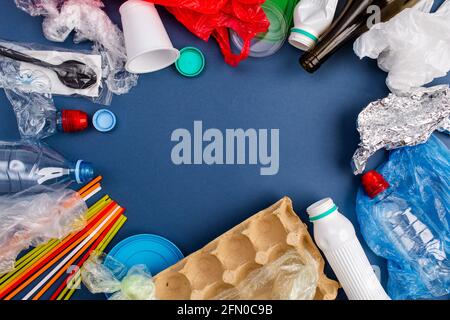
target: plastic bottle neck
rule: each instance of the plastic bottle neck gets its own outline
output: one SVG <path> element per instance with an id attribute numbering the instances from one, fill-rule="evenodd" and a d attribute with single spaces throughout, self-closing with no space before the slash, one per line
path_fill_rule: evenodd
<path id="1" fill-rule="evenodd" d="M 92 164 L 88 162 L 86 162 L 82 160 L 78 160 L 78 161 L 71 163 L 70 162 L 69 172 L 71 179 L 79 184 L 88 182 L 94 178 L 94 170 Z"/>
<path id="2" fill-rule="evenodd" d="M 88 126 L 88 117 L 86 113 L 82 111 L 78 110 L 63 110 L 59 112 L 58 111 L 56 120 L 57 124 L 58 131 L 63 132 L 74 132 L 81 131 L 85 130 Z"/>
<path id="3" fill-rule="evenodd" d="M 334 203 L 332 199 L 331 198 L 327 198 L 315 203 L 309 207 L 308 207 L 307 211 L 309 215 L 310 219 L 311 222 L 316 223 L 320 221 L 323 221 L 332 217 L 339 213 L 338 208 Z"/>

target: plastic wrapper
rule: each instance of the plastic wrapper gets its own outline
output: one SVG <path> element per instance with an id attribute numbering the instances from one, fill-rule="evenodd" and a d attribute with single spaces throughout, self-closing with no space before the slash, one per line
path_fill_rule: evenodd
<path id="1" fill-rule="evenodd" d="M 49 78 L 44 74 L 38 71 L 20 71 L 20 64 L 9 60 L 0 60 L 0 87 L 3 87 L 6 95 L 11 104 L 16 115 L 19 132 L 23 139 L 41 139 L 51 135 L 56 132 L 56 127 L 55 122 L 50 123 L 47 119 L 56 116 L 57 110 L 54 104 L 50 91 L 51 86 Z"/>
<path id="2" fill-rule="evenodd" d="M 391 94 L 386 98 L 371 103 L 361 112 L 358 118 L 357 127 L 360 134 L 361 141 L 358 148 L 353 157 L 353 168 L 355 174 L 360 174 L 364 172 L 368 159 L 378 150 L 385 148 L 389 150 L 406 146 L 412 146 L 426 142 L 432 133 L 436 130 L 450 133 L 450 90 L 448 86 L 437 86 L 427 89 L 423 88 L 415 91 L 408 96 L 402 97 Z"/>
<path id="3" fill-rule="evenodd" d="M 355 41 L 354 49 L 359 58 L 368 57 L 378 60 L 378 64 L 381 69 L 389 73 L 386 82 L 391 91 L 397 94 L 401 94 L 420 87 L 436 78 L 445 76 L 450 69 L 450 12 L 450 0 L 446 0 L 435 13 L 430 13 L 434 0 L 423 0 L 414 7 L 403 11 L 386 23 L 377 24 Z"/>
<path id="4" fill-rule="evenodd" d="M 93 48 L 93 52 L 102 56 L 103 60 L 102 64 L 104 81 L 108 90 L 103 90 L 101 97 L 95 101 L 104 104 L 110 104 L 112 98 L 112 94 L 124 94 L 128 92 L 137 84 L 138 76 L 125 71 L 126 55 L 123 33 L 109 18 L 106 13 L 102 10 L 103 2 L 99 0 L 15 0 L 17 6 L 28 13 L 33 16 L 41 15 L 45 17 L 43 23 L 43 31 L 46 38 L 52 41 L 61 42 L 65 41 L 72 32 L 75 31 L 74 42 L 78 43 L 89 40 L 94 42 Z"/>
<path id="5" fill-rule="evenodd" d="M 259 33 L 266 32 L 270 24 L 261 6 L 266 0 L 158 0 L 147 0 L 150 2 L 164 6 L 191 32 L 206 42 L 212 37 L 216 39 L 225 58 L 225 62 L 236 67 L 238 63 L 249 56 L 251 40 Z M 229 33 L 230 28 L 243 40 L 243 46 L 240 54 L 233 54 L 231 47 Z"/>
<path id="6" fill-rule="evenodd" d="M 4 196 L 0 197 L 0 274 L 9 272 L 14 269 L 15 259 L 20 252 L 32 246 L 37 246 L 47 242 L 52 239 L 62 239 L 71 233 L 82 229 L 85 225 L 85 215 L 87 207 L 83 199 L 74 191 L 67 189 L 52 189 L 48 188 L 34 195 L 32 192 L 23 193 L 12 196 Z"/>
<path id="7" fill-rule="evenodd" d="M 132 267 L 128 270 L 123 264 L 111 257 L 93 251 L 89 260 L 84 263 L 81 271 L 82 281 L 91 293 L 105 293 L 109 295 L 109 300 L 155 300 L 155 286 L 152 277 L 144 265 L 137 265 Z"/>
<path id="8" fill-rule="evenodd" d="M 272 262 L 250 273 L 237 287 L 224 291 L 214 298 L 216 300 L 254 300 L 258 299 L 281 300 L 313 300 L 316 293 L 319 277 L 316 264 L 313 258 L 306 251 L 302 257 L 295 250 L 291 250 Z"/>
<path id="9" fill-rule="evenodd" d="M 68 96 L 80 96 L 88 98 L 100 103 L 107 103 L 109 94 L 103 82 L 102 61 L 102 57 L 98 54 L 94 54 L 88 51 L 73 51 L 62 48 L 58 48 L 28 43 L 21 43 L 10 41 L 0 39 L 0 46 L 14 51 L 21 54 L 25 54 L 28 57 L 34 58 L 53 65 L 58 65 L 72 61 L 76 61 L 85 66 L 91 77 L 93 82 L 89 87 L 77 89 L 71 88 L 64 84 L 55 71 L 35 64 L 19 61 L 0 54 L 0 64 L 1 68 L 0 73 L 0 85 L 6 89 L 15 89 L 10 85 L 17 84 L 23 88 L 25 83 L 27 88 L 25 91 Z M 66 76 L 67 81 L 76 81 L 78 77 L 74 77 Z M 30 80 L 29 75 L 33 75 Z"/>
<path id="10" fill-rule="evenodd" d="M 450 230 L 449 226 L 450 198 L 450 151 L 437 137 L 432 136 L 426 144 L 404 148 L 390 152 L 389 159 L 378 170 L 390 185 L 389 189 L 374 199 L 370 199 L 361 188 L 357 197 L 357 213 L 362 233 L 369 246 L 377 255 L 388 259 L 388 292 L 392 299 L 417 299 L 434 298 L 450 294 Z"/>

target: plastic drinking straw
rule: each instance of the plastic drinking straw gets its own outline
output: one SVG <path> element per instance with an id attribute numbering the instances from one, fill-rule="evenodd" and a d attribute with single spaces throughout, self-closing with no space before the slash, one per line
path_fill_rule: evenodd
<path id="1" fill-rule="evenodd" d="M 5 287 L 11 282 L 17 280 L 18 277 L 23 273 L 29 270 L 29 268 L 36 264 L 36 262 L 38 262 L 52 254 L 52 250 L 57 246 L 51 248 L 41 255 L 37 256 L 26 266 L 24 266 L 24 269 L 17 274 L 15 274 L 2 285 L 0 289 L 1 293 Z M 71 239 L 70 238 L 81 234 L 84 229 L 80 231 L 72 234 L 67 237 L 61 242 L 57 240 L 56 244 L 60 246 L 65 242 L 66 242 Z M 108 196 L 103 198 L 106 199 L 105 204 L 111 201 Z M 101 209 L 98 205 L 93 209 Z M 93 222 L 96 218 L 93 218 L 89 223 Z M 88 216 L 92 214 L 89 212 Z M 99 204 L 103 204 L 100 201 Z M 85 230 L 89 225 L 85 227 Z M 12 283 L 11 286 L 13 286 Z"/>
<path id="2" fill-rule="evenodd" d="M 82 197 L 84 201 L 88 201 L 89 199 L 100 191 L 102 190 L 102 188 L 100 184 L 96 184 L 98 185 L 94 185 L 92 189 L 90 189 L 85 193 L 84 193 Z"/>
<path id="3" fill-rule="evenodd" d="M 118 232 L 122 227 L 127 220 L 127 216 L 122 216 L 121 219 L 120 223 L 114 230 L 107 239 L 99 250 L 100 252 L 104 252 L 104 251 L 109 244 L 114 238 Z M 61 300 L 64 297 L 64 300 L 69 300 L 75 291 L 76 286 L 71 289 L 70 290 L 65 297 L 64 296 L 64 294 L 60 295 L 57 300 Z M 77 286 L 81 281 L 81 273 L 79 269 L 76 276 L 77 277 L 76 282 Z M 65 287 L 65 291 L 66 291 L 70 288 Z"/>
<path id="4" fill-rule="evenodd" d="M 80 261 L 77 265 L 78 269 L 70 274 L 66 278 L 57 290 L 53 294 L 50 298 L 50 300 L 61 300 L 66 294 L 69 289 L 69 282 L 73 282 L 76 281 L 75 284 L 78 284 L 80 271 L 84 262 Z M 117 233 L 121 228 L 127 219 L 126 217 L 122 215 L 105 237 L 95 249 L 93 250 L 102 253 L 106 247 L 111 241 Z M 78 286 L 74 286 L 69 290 L 74 290 Z"/>
<path id="5" fill-rule="evenodd" d="M 125 210 L 119 207 L 112 215 L 111 221 L 105 220 L 104 225 L 98 230 L 97 230 L 87 238 L 62 261 L 43 279 L 21 300 L 28 300 L 38 290 L 42 287 L 42 288 L 31 300 L 37 300 L 50 289 L 50 288 L 82 254 L 83 256 L 80 262 L 81 265 L 86 261 L 91 253 L 100 243 L 106 236 Z"/>
<path id="6" fill-rule="evenodd" d="M 16 287 L 18 287 L 4 299 L 9 300 L 22 290 L 70 251 L 81 242 L 85 240 L 98 226 L 100 224 L 105 220 L 105 216 L 107 216 L 119 206 L 113 202 L 90 223 L 89 227 L 74 235 L 69 241 L 65 242 L 58 248 L 42 259 L 23 275 L 0 293 L 0 299 L 6 294 Z"/>
<path id="7" fill-rule="evenodd" d="M 98 183 L 103 179 L 102 176 L 97 176 L 97 177 L 84 186 L 78 190 L 78 192 L 81 196 L 84 193 L 94 185 Z"/>
<path id="8" fill-rule="evenodd" d="M 0 290 L 24 272 L 31 266 L 41 257 L 47 253 L 55 247 L 61 240 L 57 239 L 54 239 L 45 244 L 35 248 L 16 262 L 15 269 L 11 272 L 6 274 L 0 278 Z M 86 216 L 88 223 L 92 218 L 92 217 L 102 210 L 106 205 L 112 201 L 107 194 L 88 209 Z"/>
<path id="9" fill-rule="evenodd" d="M 52 252 L 50 252 L 43 257 L 29 270 L 23 275 L 17 279 L 0 291 L 0 299 L 1 299 L 19 284 L 21 285 L 11 294 L 8 297 L 14 296 L 41 274 L 47 270 L 52 264 L 49 264 L 50 260 L 53 259 L 52 263 L 53 263 L 56 255 L 58 260 L 82 241 L 86 238 L 91 231 L 98 226 L 107 214 L 117 206 L 116 202 L 112 202 L 89 223 L 87 227 L 79 232 L 71 235 L 60 243 Z M 26 281 L 24 283 L 20 284 L 22 281 Z"/>
<path id="10" fill-rule="evenodd" d="M 44 254 L 58 243 L 59 240 L 56 239 L 48 241 L 50 242 L 41 245 L 28 252 L 28 253 L 15 262 L 15 266 L 13 271 L 6 273 L 0 277 L 0 289 L 4 287 L 4 283 L 13 276 L 28 265 L 36 256 L 39 256 Z"/>
<path id="11" fill-rule="evenodd" d="M 109 221 L 121 215 L 121 206 L 116 206 L 113 212 L 109 213 L 107 217 L 91 232 L 79 243 L 77 245 L 73 251 L 70 247 L 71 252 L 48 274 L 21 300 L 27 300 L 40 288 L 65 264 L 71 259 L 75 256 L 78 258 L 84 250 L 82 249 L 89 247 L 97 238 L 108 226 L 108 221 Z M 49 265 L 51 266 L 67 253 L 66 251 L 61 257 L 55 257 Z M 10 297 L 8 295 L 7 299 Z"/>
<path id="12" fill-rule="evenodd" d="M 103 244 L 101 244 L 98 250 L 101 252 L 105 252 L 104 251 L 110 242 L 111 242 L 118 232 L 122 227 L 127 220 L 127 218 L 126 216 L 122 216 L 117 226 L 115 227 L 106 240 Z"/>
<path id="13" fill-rule="evenodd" d="M 107 240 L 117 227 L 120 223 L 122 221 L 123 215 L 120 215 L 116 221 L 109 225 L 107 229 L 100 236 L 97 240 L 91 247 L 78 262 L 76 265 L 78 268 L 77 270 L 73 270 L 66 278 L 60 286 L 52 295 L 49 300 L 54 300 L 58 295 L 71 280 L 74 276 L 81 268 L 86 261 L 92 254 L 93 251 L 99 252 L 100 247 Z M 60 278 L 55 276 L 53 283 Z M 70 265 L 67 265 L 67 269 L 65 266 L 64 269 L 66 272 Z M 50 287 L 47 283 L 47 287 L 46 292 Z M 36 301 L 35 297 L 32 299 Z M 40 290 L 43 291 L 44 289 Z"/>

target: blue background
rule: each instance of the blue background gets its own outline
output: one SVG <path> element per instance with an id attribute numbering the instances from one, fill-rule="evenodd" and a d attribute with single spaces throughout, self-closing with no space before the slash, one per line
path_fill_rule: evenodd
<path id="1" fill-rule="evenodd" d="M 353 221 L 358 230 L 355 215 L 355 196 L 360 180 L 351 173 L 350 161 L 359 141 L 355 123 L 358 114 L 369 102 L 386 96 L 388 92 L 385 82 L 386 74 L 377 68 L 376 62 L 368 59 L 360 61 L 352 51 L 351 43 L 342 49 L 315 74 L 308 74 L 298 66 L 300 52 L 287 44 L 276 54 L 271 57 L 244 61 L 237 69 L 226 65 L 215 41 L 206 43 L 193 36 L 169 14 L 160 8 L 162 18 L 175 47 L 196 46 L 206 55 L 206 69 L 198 78 L 188 79 L 181 77 L 173 67 L 141 76 L 138 85 L 129 94 L 115 97 L 110 108 L 118 117 L 117 129 L 107 135 L 91 129 L 83 133 L 70 135 L 59 134 L 46 140 L 49 145 L 71 159 L 84 159 L 94 163 L 98 173 L 104 176 L 103 189 L 127 209 L 128 220 L 111 245 L 131 235 L 142 233 L 153 233 L 169 238 L 187 255 L 200 248 L 230 228 L 286 195 L 293 199 L 295 209 L 303 221 L 307 221 L 305 210 L 308 205 L 327 196 L 332 197 L 345 215 Z M 277 176 L 259 176 L 259 166 L 174 166 L 169 155 L 174 144 L 170 140 L 171 132 L 178 128 L 192 129 L 194 120 L 202 120 L 204 128 L 245 128 L 280 128 L 280 170 Z M 3 1 L 0 13 L 0 38 L 72 48 L 89 48 L 89 44 L 74 45 L 71 38 L 63 44 L 51 43 L 44 38 L 41 27 L 42 17 L 34 18 L 17 9 L 12 1 Z M 0 138 L 6 140 L 19 139 L 15 116 L 5 95 L 0 93 Z M 93 114 L 100 106 L 80 98 L 55 97 L 55 101 L 58 108 L 78 108 Z M 115 23 L 120 24 L 118 9 L 123 0 L 107 0 L 106 10 Z M 386 280 L 385 262 L 372 254 L 361 239 L 371 262 L 381 267 L 384 285 Z M 80 290 L 73 297 L 85 299 L 103 299 L 104 295 L 92 295 L 85 290 Z M 382 151 L 371 162 L 371 169 L 384 158 Z M 450 77 L 440 79 L 435 83 L 449 83 Z M 327 274 L 333 278 L 332 272 L 327 266 Z"/>

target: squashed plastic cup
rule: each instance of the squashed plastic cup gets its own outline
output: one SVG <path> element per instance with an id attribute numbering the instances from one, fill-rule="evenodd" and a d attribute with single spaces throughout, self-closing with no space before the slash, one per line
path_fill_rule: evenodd
<path id="1" fill-rule="evenodd" d="M 123 27 L 127 57 L 126 70 L 132 73 L 147 73 L 157 71 L 172 65 L 179 57 L 179 51 L 174 48 L 156 9 L 154 4 L 140 0 L 128 0 L 119 8 Z"/>

